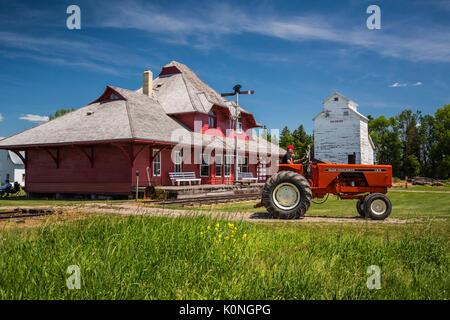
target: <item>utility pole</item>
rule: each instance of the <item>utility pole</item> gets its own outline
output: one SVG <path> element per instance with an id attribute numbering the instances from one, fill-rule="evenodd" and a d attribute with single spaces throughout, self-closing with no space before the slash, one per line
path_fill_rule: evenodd
<path id="1" fill-rule="evenodd" d="M 236 183 L 238 179 L 238 169 L 239 159 L 238 138 L 238 126 L 240 114 L 239 109 L 239 99 L 238 101 L 239 94 L 249 94 L 253 95 L 255 90 L 241 91 L 240 90 L 242 86 L 238 84 L 233 87 L 234 92 L 232 93 L 222 93 L 221 95 L 222 97 L 229 96 L 236 96 L 235 111 L 235 115 L 234 113 L 233 119 L 235 122 L 235 179 L 234 179 Z"/>

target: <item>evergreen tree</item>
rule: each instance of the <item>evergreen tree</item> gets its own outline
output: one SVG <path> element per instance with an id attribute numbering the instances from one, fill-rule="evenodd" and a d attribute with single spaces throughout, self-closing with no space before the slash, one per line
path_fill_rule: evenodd
<path id="1" fill-rule="evenodd" d="M 294 140 L 290 131 L 288 127 L 286 126 L 285 126 L 282 131 L 280 135 L 280 140 L 279 144 L 281 148 L 286 149 L 288 145 L 293 145 L 294 141 Z"/>

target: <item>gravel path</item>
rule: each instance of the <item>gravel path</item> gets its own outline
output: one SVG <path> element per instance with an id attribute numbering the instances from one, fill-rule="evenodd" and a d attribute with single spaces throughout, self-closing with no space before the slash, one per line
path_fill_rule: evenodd
<path id="1" fill-rule="evenodd" d="M 313 217 L 307 216 L 302 219 L 294 220 L 286 220 L 274 219 L 266 212 L 248 213 L 250 212 L 227 212 L 196 210 L 178 210 L 145 206 L 141 204 L 125 203 L 119 207 L 114 205 L 110 208 L 107 206 L 100 206 L 93 204 L 85 205 L 74 207 L 70 207 L 70 211 L 87 212 L 93 212 L 110 214 L 129 215 L 162 216 L 172 217 L 187 216 L 205 215 L 217 218 L 221 218 L 229 220 L 242 220 L 252 222 L 286 223 L 322 222 L 341 223 L 401 223 L 412 222 L 417 219 L 411 219 L 407 220 L 403 219 L 393 219 L 389 218 L 383 221 L 366 220 L 358 216 L 356 217 Z"/>
<path id="2" fill-rule="evenodd" d="M 290 220 L 273 219 L 268 213 L 263 211 L 255 213 L 243 212 L 226 212 L 197 210 L 177 210 L 165 208 L 150 207 L 142 204 L 131 203 L 127 203 L 123 203 L 111 205 L 93 204 L 80 204 L 68 206 L 57 206 L 53 207 L 45 206 L 21 206 L 21 208 L 33 208 L 38 209 L 45 208 L 49 208 L 59 212 L 82 213 L 101 213 L 108 214 L 131 215 L 158 216 L 172 217 L 205 215 L 222 219 L 254 222 L 277 223 L 299 223 L 316 222 L 339 223 L 384 223 L 401 224 L 409 222 L 417 222 L 421 219 L 397 219 L 389 218 L 383 221 L 367 220 L 358 216 L 350 217 L 344 217 L 306 216 L 302 219 Z M 0 211 L 14 210 L 17 207 L 1 207 Z"/>

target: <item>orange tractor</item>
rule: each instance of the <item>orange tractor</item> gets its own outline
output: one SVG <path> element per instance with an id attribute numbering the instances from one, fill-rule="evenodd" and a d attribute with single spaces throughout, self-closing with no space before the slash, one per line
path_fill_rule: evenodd
<path id="1" fill-rule="evenodd" d="M 383 220 L 390 215 L 392 208 L 391 202 L 386 195 L 388 188 L 392 186 L 392 167 L 387 165 L 330 164 L 314 158 L 311 162 L 309 148 L 303 164 L 279 164 L 279 171 L 266 181 L 262 193 L 262 202 L 256 206 L 264 206 L 273 217 L 283 219 L 298 219 L 304 216 L 314 198 L 323 198 L 331 194 L 337 195 L 341 199 L 358 199 L 356 209 L 361 216 L 377 220 Z"/>

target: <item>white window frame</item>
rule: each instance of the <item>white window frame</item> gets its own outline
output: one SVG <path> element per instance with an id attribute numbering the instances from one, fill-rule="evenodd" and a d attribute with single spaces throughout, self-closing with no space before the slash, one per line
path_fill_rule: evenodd
<path id="1" fill-rule="evenodd" d="M 160 177 L 161 175 L 162 170 L 161 159 L 161 153 L 159 149 L 153 149 L 153 152 L 152 173 L 154 177 Z M 159 174 L 155 173 L 159 170 Z M 158 154 L 155 158 L 155 156 L 158 152 Z M 156 168 L 160 169 L 158 170 L 154 169 Z M 158 165 L 158 167 L 154 167 L 157 165 Z M 157 160 L 159 161 L 156 161 Z"/>

